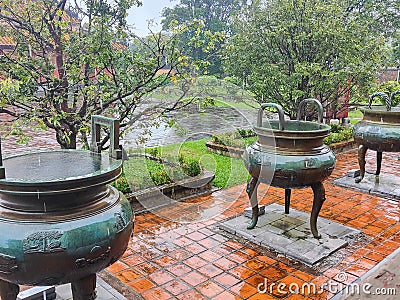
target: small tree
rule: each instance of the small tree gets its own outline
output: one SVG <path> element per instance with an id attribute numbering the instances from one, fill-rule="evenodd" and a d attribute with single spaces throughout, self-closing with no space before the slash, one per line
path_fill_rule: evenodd
<path id="1" fill-rule="evenodd" d="M 228 73 L 240 78 L 247 83 L 246 87 L 254 93 L 259 101 L 279 103 L 290 117 L 295 117 L 298 104 L 304 98 L 313 97 L 331 103 L 335 103 L 355 86 L 364 86 L 373 80 L 384 52 L 384 39 L 370 33 L 354 12 L 350 17 L 345 18 L 347 7 L 340 0 L 321 1 L 302 0 L 298 1 L 288 0 L 276 0 L 274 1 L 254 1 L 253 6 L 244 12 L 237 20 L 237 34 L 231 38 L 225 50 L 226 58 L 225 66 Z"/>
<path id="2" fill-rule="evenodd" d="M 188 65 L 188 60 L 177 46 L 177 32 L 172 32 L 168 35 L 153 33 L 145 39 L 132 34 L 125 20 L 129 8 L 140 3 L 134 0 L 124 0 L 112 2 L 104 0 L 90 0 L 80 1 L 81 5 L 73 5 L 68 0 L 33 0 L 23 1 L 1 0 L 0 15 L 0 36 L 11 38 L 14 44 L 9 50 L 0 49 L 0 112 L 11 115 L 21 122 L 32 122 L 55 130 L 58 143 L 64 148 L 76 148 L 77 136 L 81 134 L 84 144 L 88 145 L 87 138 L 89 120 L 92 114 L 99 114 L 117 117 L 121 122 L 121 127 L 126 129 L 128 124 L 150 122 L 167 111 L 178 109 L 188 104 L 180 99 L 154 103 L 145 101 L 144 96 L 155 89 L 175 80 L 178 75 L 183 79 Z M 157 74 L 163 69 L 163 75 Z"/>

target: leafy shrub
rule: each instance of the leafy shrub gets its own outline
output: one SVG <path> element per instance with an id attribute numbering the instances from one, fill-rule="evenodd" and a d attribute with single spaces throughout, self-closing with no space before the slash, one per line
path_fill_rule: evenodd
<path id="1" fill-rule="evenodd" d="M 242 138 L 255 136 L 254 130 L 250 129 L 236 129 L 235 131 L 231 131 L 224 133 L 219 134 L 215 134 L 211 137 L 214 143 L 230 147 L 242 148 L 246 145 L 246 141 L 242 140 L 244 139 Z"/>
<path id="2" fill-rule="evenodd" d="M 112 186 L 116 188 L 123 193 L 127 193 L 131 192 L 131 189 L 124 173 L 123 171 L 121 175 L 118 179 L 111 183 Z"/>
<path id="3" fill-rule="evenodd" d="M 224 81 L 226 81 L 237 86 L 241 86 L 242 82 L 243 81 L 239 78 L 234 76 L 226 76 L 224 79 Z"/>
<path id="4" fill-rule="evenodd" d="M 251 129 L 243 129 L 237 128 L 236 130 L 241 137 L 243 138 L 248 137 L 255 136 L 255 132 Z"/>
<path id="5" fill-rule="evenodd" d="M 331 133 L 335 133 L 342 132 L 344 127 L 338 124 L 330 124 L 331 129 L 330 131 Z"/>
<path id="6" fill-rule="evenodd" d="M 161 157 L 161 152 L 160 147 L 156 147 L 152 148 L 147 148 L 145 149 L 145 153 L 146 153 L 154 157 L 159 158 Z"/>
<path id="7" fill-rule="evenodd" d="M 352 128 L 348 127 L 341 126 L 336 124 L 332 124 L 331 127 L 331 131 L 329 135 L 323 140 L 326 145 L 349 140 L 352 138 Z"/>
<path id="8" fill-rule="evenodd" d="M 198 160 L 193 158 L 180 155 L 178 160 L 179 164 L 172 164 L 167 162 L 161 163 L 157 160 L 140 157 L 130 159 L 124 163 L 127 175 L 123 173 L 120 177 L 111 184 L 122 192 L 127 193 L 150 187 L 171 183 L 186 178 L 188 176 L 192 177 L 200 174 L 202 170 Z M 154 150 L 150 150 L 153 156 L 156 154 Z"/>
<path id="9" fill-rule="evenodd" d="M 179 158 L 180 167 L 181 167 L 184 173 L 188 176 L 192 177 L 196 176 L 200 174 L 202 170 L 198 160 L 191 158 L 186 158 L 182 156 L 184 155 L 180 155 Z"/>
<path id="10" fill-rule="evenodd" d="M 148 169 L 149 171 L 150 176 L 155 186 L 156 185 L 160 185 L 172 182 L 171 176 L 167 170 L 166 166 L 161 164 L 155 164 L 153 167 Z"/>
<path id="11" fill-rule="evenodd" d="M 229 132 L 225 133 L 219 134 L 214 134 L 212 137 L 212 141 L 213 139 L 214 143 L 222 145 L 231 147 L 235 147 L 240 148 L 244 146 L 243 140 L 239 138 L 241 136 L 236 132 Z"/>

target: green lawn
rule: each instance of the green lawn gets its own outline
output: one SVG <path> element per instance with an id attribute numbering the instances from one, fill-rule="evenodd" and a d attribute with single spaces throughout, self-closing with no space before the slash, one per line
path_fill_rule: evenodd
<path id="1" fill-rule="evenodd" d="M 244 166 L 242 159 L 229 158 L 221 155 L 208 152 L 206 146 L 207 139 L 202 139 L 202 140 L 186 142 L 182 144 L 174 144 L 161 147 L 161 153 L 162 157 L 175 156 L 175 157 L 180 154 L 194 158 L 199 160 L 203 168 L 207 170 L 215 173 L 215 178 L 212 184 L 217 187 L 225 188 L 246 182 L 248 173 Z"/>
<path id="2" fill-rule="evenodd" d="M 224 188 L 230 187 L 239 184 L 245 183 L 248 178 L 248 173 L 244 166 L 243 160 L 239 159 L 231 158 L 209 152 L 208 152 L 205 143 L 210 139 L 201 139 L 203 140 L 191 141 L 180 144 L 173 144 L 159 147 L 160 156 L 165 160 L 173 161 L 177 162 L 179 154 L 199 161 L 202 167 L 207 170 L 215 173 L 215 178 L 212 184 L 217 187 Z M 146 186 L 154 186 L 149 174 L 148 165 L 144 159 L 135 157 L 124 162 L 124 171 L 126 179 L 129 182 L 139 183 L 142 188 Z M 252 143 L 257 138 L 253 137 L 251 138 L 245 138 L 246 144 Z M 130 151 L 131 153 L 135 151 Z"/>
<path id="3" fill-rule="evenodd" d="M 247 100 L 246 99 L 242 102 L 228 102 L 221 100 L 215 100 L 214 106 L 225 107 L 230 107 L 239 108 L 252 109 L 250 108 L 258 109 L 259 107 L 259 106 L 255 101 Z"/>
<path id="4" fill-rule="evenodd" d="M 204 99 L 208 97 L 214 100 L 216 106 L 230 106 L 240 108 L 249 108 L 257 106 L 257 104 L 254 100 L 254 96 L 250 93 L 242 89 L 242 88 L 224 80 L 217 79 L 211 76 L 202 76 L 195 79 L 189 89 L 185 94 L 184 98 L 190 99 L 193 97 Z M 172 83 L 154 91 L 149 94 L 148 97 L 155 98 L 161 100 L 170 101 L 176 100 L 184 94 L 178 82 L 177 84 Z"/>
<path id="5" fill-rule="evenodd" d="M 350 119 L 353 118 L 363 118 L 363 114 L 360 110 L 356 109 L 357 110 L 352 110 L 348 112 L 348 116 Z"/>
<path id="6" fill-rule="evenodd" d="M 356 109 L 355 110 L 351 110 L 348 112 L 348 116 L 350 120 L 350 123 L 354 125 L 355 124 L 359 122 L 363 117 L 363 113 L 360 110 Z"/>

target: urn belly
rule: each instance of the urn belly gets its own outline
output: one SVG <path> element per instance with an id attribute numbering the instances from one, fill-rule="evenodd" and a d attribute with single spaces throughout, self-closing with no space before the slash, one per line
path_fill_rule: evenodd
<path id="1" fill-rule="evenodd" d="M 117 260 L 125 252 L 133 230 L 134 219 L 130 204 L 122 194 L 108 184 L 120 176 L 122 169 L 122 161 L 111 157 L 106 154 L 75 150 L 61 150 L 36 152 L 8 157 L 2 161 L 5 172 L 5 178 L 0 180 L 0 281 L 14 284 L 35 285 L 53 285 L 70 282 L 79 282 L 89 277 L 95 280 L 95 274 Z M 78 297 L 74 291 L 74 299 L 84 299 L 89 296 Z"/>

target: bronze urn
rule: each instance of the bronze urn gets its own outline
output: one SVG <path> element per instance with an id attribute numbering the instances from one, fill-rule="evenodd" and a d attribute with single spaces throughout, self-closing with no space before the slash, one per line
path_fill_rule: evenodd
<path id="1" fill-rule="evenodd" d="M 132 233 L 134 219 L 130 204 L 122 194 L 108 184 L 120 176 L 122 171 L 122 162 L 118 142 L 118 137 L 114 135 L 110 147 L 110 154 L 97 152 L 99 125 L 110 125 L 112 133 L 118 133 L 118 123 L 114 120 L 98 116 L 92 116 L 94 151 L 72 150 L 41 151 L 7 157 L 2 162 L 3 177 L 0 181 L 0 295 L 2 300 L 15 300 L 19 291 L 19 285 L 54 285 L 71 282 L 74 300 L 96 299 L 96 273 L 115 262 L 125 251 Z"/>
<path id="2" fill-rule="evenodd" d="M 355 178 L 356 183 L 361 182 L 365 175 L 365 167 L 366 163 L 365 156 L 368 149 L 372 150 L 377 152 L 377 166 L 375 175 L 380 175 L 382 159 L 382 152 L 400 152 L 400 110 L 397 108 L 392 108 L 392 101 L 395 95 L 400 94 L 400 91 L 395 91 L 390 97 L 386 94 L 381 92 L 376 92 L 370 96 L 368 106 L 367 108 L 360 108 L 364 115 L 363 120 L 354 125 L 353 132 L 354 139 L 359 146 L 358 151 L 358 160 L 360 168 L 360 172 L 359 176 Z M 386 105 L 372 108 L 372 100 L 376 97 L 382 97 L 385 101 Z"/>
<path id="3" fill-rule="evenodd" d="M 263 104 L 258 112 L 257 124 L 254 129 L 258 137 L 258 141 L 246 148 L 244 156 L 244 163 L 251 176 L 247 186 L 247 191 L 252 208 L 252 219 L 247 229 L 252 229 L 257 225 L 259 211 L 257 196 L 257 185 L 261 182 L 285 189 L 285 213 L 289 213 L 291 189 L 312 186 L 314 197 L 310 222 L 312 234 L 316 238 L 320 237 L 316 225 L 319 212 L 325 199 L 325 191 L 322 183 L 333 171 L 336 160 L 335 156 L 328 146 L 323 143 L 323 138 L 329 135 L 330 126 L 322 123 L 323 109 L 321 103 L 315 99 L 305 99 L 298 105 L 297 120 L 285 120 L 282 109 L 278 104 L 272 103 Z M 314 103 L 318 109 L 318 123 L 301 120 L 302 109 L 309 103 Z M 268 107 L 274 107 L 278 112 L 279 120 L 272 120 L 263 123 L 263 110 Z"/>

